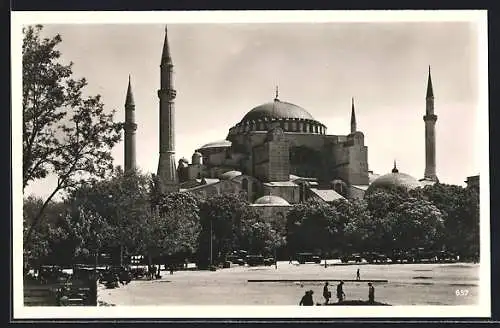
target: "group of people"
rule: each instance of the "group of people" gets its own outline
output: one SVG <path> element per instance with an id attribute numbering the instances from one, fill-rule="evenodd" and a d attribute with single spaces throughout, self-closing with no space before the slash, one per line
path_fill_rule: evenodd
<path id="1" fill-rule="evenodd" d="M 311 290 L 306 291 L 299 304 L 303 306 L 310 306 L 314 305 L 313 296 L 312 296 L 314 292 Z M 339 303 L 343 302 L 345 298 L 345 293 L 343 290 L 344 281 L 340 281 L 336 289 L 336 295 Z M 331 293 L 328 288 L 329 284 L 328 282 L 325 282 L 323 289 L 323 296 L 325 300 L 325 305 L 329 304 L 331 297 Z M 369 303 L 375 303 L 375 291 L 374 287 L 371 282 L 367 284 L 369 288 L 368 295 L 368 299 Z M 358 273 L 359 275 L 359 270 Z"/>

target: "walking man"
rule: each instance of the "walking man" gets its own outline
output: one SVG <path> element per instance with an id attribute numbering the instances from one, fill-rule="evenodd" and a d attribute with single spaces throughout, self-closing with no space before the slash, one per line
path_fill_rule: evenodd
<path id="1" fill-rule="evenodd" d="M 343 290 L 343 286 L 344 282 L 343 281 L 339 281 L 341 282 L 337 285 L 337 293 L 338 303 L 340 303 L 344 300 L 345 296 L 345 294 Z"/>
<path id="2" fill-rule="evenodd" d="M 314 304 L 312 296 L 313 292 L 312 290 L 307 290 L 309 291 L 306 291 L 304 296 L 302 297 L 300 303 L 299 301 L 299 305 L 306 306 L 313 306 Z"/>
<path id="3" fill-rule="evenodd" d="M 356 275 L 356 280 L 360 280 L 360 270 L 358 267 Z"/>
<path id="4" fill-rule="evenodd" d="M 328 284 L 329 286 L 328 282 L 325 282 L 325 284 L 323 290 L 323 295 L 325 299 L 325 305 L 328 304 L 329 300 L 331 297 L 331 293 L 328 289 Z"/>
<path id="5" fill-rule="evenodd" d="M 369 299 L 369 303 L 372 304 L 375 302 L 374 299 L 375 290 L 372 284 L 373 283 L 368 283 L 369 289 L 368 297 Z"/>

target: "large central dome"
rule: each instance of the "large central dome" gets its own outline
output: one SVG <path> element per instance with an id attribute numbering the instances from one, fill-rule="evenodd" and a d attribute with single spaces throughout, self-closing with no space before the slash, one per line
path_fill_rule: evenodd
<path id="1" fill-rule="evenodd" d="M 264 120 L 265 118 L 270 119 L 282 119 L 286 118 L 293 119 L 297 119 L 314 120 L 311 114 L 301 107 L 291 103 L 285 102 L 276 99 L 272 102 L 266 103 L 258 106 L 252 109 L 243 117 L 242 122 Z"/>

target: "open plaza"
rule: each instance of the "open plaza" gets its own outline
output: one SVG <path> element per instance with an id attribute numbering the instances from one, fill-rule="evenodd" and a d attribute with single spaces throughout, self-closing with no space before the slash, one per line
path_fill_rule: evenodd
<path id="1" fill-rule="evenodd" d="M 313 297 L 315 304 L 324 302 L 322 295 L 324 282 L 329 281 L 329 287 L 333 297 L 330 302 L 336 302 L 335 289 L 339 280 L 345 280 L 344 289 L 346 300 L 368 300 L 368 281 L 387 280 L 387 282 L 374 282 L 375 290 L 375 300 L 392 305 L 470 305 L 477 304 L 479 296 L 479 265 L 464 263 L 434 264 L 360 264 L 344 265 L 332 260 L 325 269 L 323 264 L 291 264 L 287 261 L 278 262 L 277 266 L 263 266 L 257 267 L 239 266 L 213 271 L 175 271 L 172 275 L 166 271 L 161 273 L 161 279 L 153 280 L 134 280 L 130 284 L 107 290 L 102 284 L 98 288 L 98 302 L 102 305 L 246 305 L 297 305 L 307 289 L 314 291 Z M 360 271 L 361 282 L 355 281 L 358 267 Z M 256 280 L 262 280 L 265 282 L 252 282 Z"/>

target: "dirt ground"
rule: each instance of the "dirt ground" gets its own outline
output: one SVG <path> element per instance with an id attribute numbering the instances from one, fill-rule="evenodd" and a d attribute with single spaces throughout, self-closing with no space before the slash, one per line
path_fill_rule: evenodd
<path id="1" fill-rule="evenodd" d="M 314 303 L 324 302 L 322 295 L 324 281 L 329 280 L 330 290 L 335 301 L 335 289 L 338 282 L 333 280 L 352 280 L 356 278 L 356 270 L 360 268 L 361 280 L 388 280 L 388 282 L 374 282 L 375 292 L 375 300 L 393 305 L 473 305 L 478 303 L 479 277 L 479 265 L 458 263 L 448 264 L 434 264 L 330 265 L 326 268 L 322 265 L 314 264 L 290 264 L 286 262 L 278 262 L 278 267 L 234 267 L 213 272 L 209 271 L 176 271 L 172 276 L 167 272 L 162 272 L 162 278 L 158 280 L 143 280 L 133 281 L 128 285 L 114 289 L 105 289 L 101 284 L 98 299 L 101 304 L 120 306 L 121 305 L 297 305 L 306 290 L 313 290 Z M 353 282 L 345 281 L 344 288 L 347 300 L 368 300 L 368 282 Z M 287 282 L 248 282 L 249 279 L 276 279 L 292 280 Z M 308 283 L 307 279 L 320 281 Z"/>

